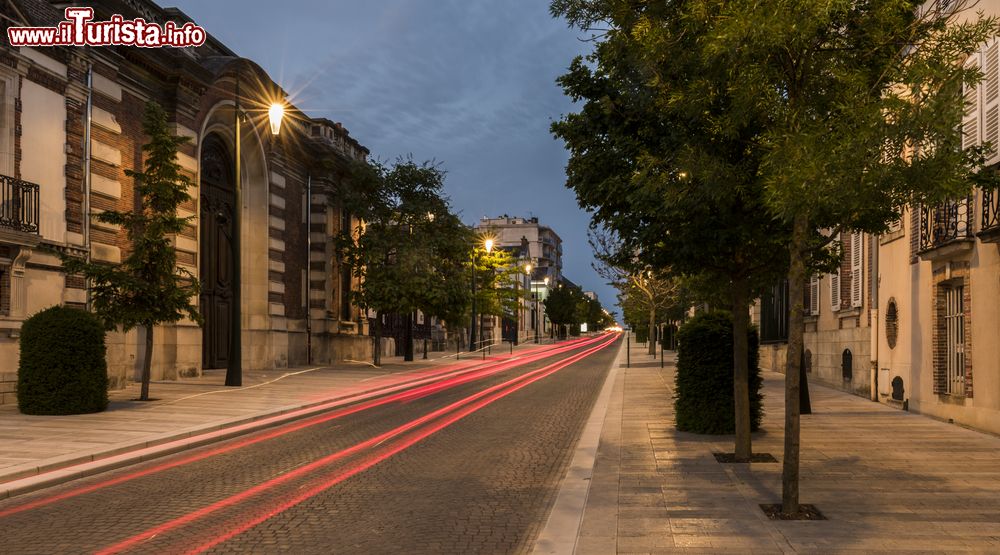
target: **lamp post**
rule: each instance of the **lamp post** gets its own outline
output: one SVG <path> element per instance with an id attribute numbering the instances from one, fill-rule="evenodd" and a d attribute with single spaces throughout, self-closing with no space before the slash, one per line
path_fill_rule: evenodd
<path id="1" fill-rule="evenodd" d="M 242 334 L 241 265 L 242 191 L 241 156 L 242 117 L 240 84 L 240 72 L 237 68 L 235 78 L 234 117 L 235 134 L 234 147 L 235 152 L 234 197 L 233 237 L 231 242 L 233 265 L 233 299 L 232 318 L 230 324 L 230 342 L 229 363 L 226 374 L 225 385 L 237 387 L 242 386 Z M 273 103 L 268 111 L 269 121 L 272 135 L 278 136 L 284 114 L 284 106 L 280 103 Z"/>
<path id="2" fill-rule="evenodd" d="M 525 265 L 525 273 L 528 277 L 529 281 L 529 291 L 533 291 L 533 281 L 531 272 L 533 268 L 532 264 L 529 263 Z M 532 320 L 535 331 L 535 338 L 537 344 L 537 315 L 533 312 L 533 320 Z M 520 307 L 519 309 L 519 316 L 520 314 Z"/>
<path id="3" fill-rule="evenodd" d="M 546 291 L 550 281 L 550 277 L 545 277 L 543 281 L 546 288 Z M 540 304 L 540 300 L 539 298 L 536 302 L 536 312 L 538 308 L 538 304 Z M 540 314 L 536 317 L 539 319 L 541 318 L 541 314 Z M 539 325 L 543 322 L 539 321 Z M 536 344 L 537 342 L 537 335 L 536 337 Z"/>
<path id="4" fill-rule="evenodd" d="M 473 254 L 472 275 L 472 311 L 471 318 L 470 339 L 469 352 L 475 351 L 476 339 L 477 313 L 476 288 L 476 269 L 477 253 L 474 248 Z M 491 238 L 485 238 L 483 246 L 487 253 L 490 254 L 494 245 L 494 240 Z"/>

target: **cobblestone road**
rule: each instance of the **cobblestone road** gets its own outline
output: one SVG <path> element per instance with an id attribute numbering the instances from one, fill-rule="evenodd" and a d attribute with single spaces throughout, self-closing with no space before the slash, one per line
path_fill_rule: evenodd
<path id="1" fill-rule="evenodd" d="M 172 460 L 161 460 L 0 502 L 0 552 L 16 554 L 115 552 L 162 553 L 201 551 L 215 553 L 510 553 L 527 551 L 544 521 L 575 442 L 617 351 L 617 342 L 561 369 L 557 363 L 601 344 L 593 343 L 440 391 L 423 391 L 406 398 L 164 470 L 141 474 Z M 202 449 L 202 453 L 245 443 L 248 437 Z M 39 501 L 48 504 L 4 516 L 4 512 Z M 80 487 L 96 488 L 80 494 Z M 190 451 L 172 461 L 192 456 Z"/>

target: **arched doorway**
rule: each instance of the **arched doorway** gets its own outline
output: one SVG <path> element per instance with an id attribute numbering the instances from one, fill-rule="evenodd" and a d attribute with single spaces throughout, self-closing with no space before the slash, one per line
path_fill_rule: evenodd
<path id="1" fill-rule="evenodd" d="M 204 319 L 202 348 L 203 352 L 203 369 L 226 368 L 229 362 L 233 300 L 234 259 L 232 253 L 235 190 L 232 170 L 233 160 L 226 145 L 218 135 L 209 134 L 203 142 L 201 153 L 201 176 L 200 191 L 201 229 L 200 240 L 201 312 Z"/>

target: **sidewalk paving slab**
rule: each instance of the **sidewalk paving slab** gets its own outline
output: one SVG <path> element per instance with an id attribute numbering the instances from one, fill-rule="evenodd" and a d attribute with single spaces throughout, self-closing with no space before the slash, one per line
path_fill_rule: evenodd
<path id="1" fill-rule="evenodd" d="M 818 506 L 828 521 L 769 521 L 758 504 L 781 502 L 781 463 L 719 464 L 711 453 L 733 451 L 732 436 L 706 436 L 677 432 L 673 420 L 673 357 L 669 355 L 665 369 L 636 345 L 631 352 L 632 368 L 619 368 L 605 418 L 575 549 L 547 552 L 584 554 L 704 552 L 783 553 L 1000 552 L 1000 438 L 882 405 L 810 382 L 814 414 L 802 417 L 801 500 Z M 754 434 L 754 452 L 768 452 L 781 461 L 783 445 L 783 375 L 765 372 L 765 416 L 762 432 Z"/>

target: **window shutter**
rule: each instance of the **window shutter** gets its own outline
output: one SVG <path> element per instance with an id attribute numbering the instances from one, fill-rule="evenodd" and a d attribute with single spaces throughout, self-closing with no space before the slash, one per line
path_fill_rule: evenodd
<path id="1" fill-rule="evenodd" d="M 987 165 L 992 164 L 1000 160 L 998 153 L 998 143 L 1000 143 L 1000 58 L 1000 42 L 994 40 L 986 46 L 982 60 L 984 76 L 981 88 L 982 124 L 982 141 L 991 143 L 991 147 L 987 157 Z"/>
<path id="2" fill-rule="evenodd" d="M 862 307 L 863 253 L 862 233 L 853 233 L 851 241 L 851 307 Z"/>
<path id="3" fill-rule="evenodd" d="M 820 281 L 820 277 L 815 275 L 810 278 L 809 290 L 810 294 L 809 315 L 818 315 L 820 310 L 819 305 Z"/>
<path id="4" fill-rule="evenodd" d="M 963 85 L 963 94 L 965 105 L 965 109 L 962 121 L 962 149 L 978 146 L 980 142 L 980 88 L 979 84 L 969 86 L 971 85 Z M 978 52 L 971 55 L 965 63 L 966 68 L 981 68 L 981 53 Z"/>
<path id="5" fill-rule="evenodd" d="M 831 275 L 830 283 L 831 285 L 831 307 L 835 313 L 841 309 L 841 271 L 838 267 Z M 836 242 L 841 242 L 839 233 Z"/>

